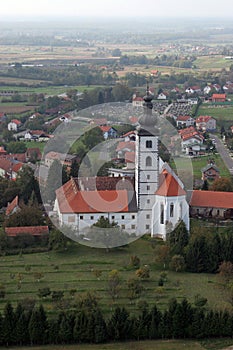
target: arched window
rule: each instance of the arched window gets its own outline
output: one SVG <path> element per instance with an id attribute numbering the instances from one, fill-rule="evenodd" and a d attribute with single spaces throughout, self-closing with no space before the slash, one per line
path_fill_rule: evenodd
<path id="1" fill-rule="evenodd" d="M 152 141 L 151 140 L 147 140 L 146 143 L 146 148 L 152 148 Z"/>
<path id="2" fill-rule="evenodd" d="M 152 159 L 149 155 L 146 159 L 146 166 L 152 166 Z"/>
<path id="3" fill-rule="evenodd" d="M 162 203 L 160 206 L 160 224 L 164 224 L 164 206 Z"/>
<path id="4" fill-rule="evenodd" d="M 174 215 L 174 205 L 172 202 L 170 205 L 170 217 L 173 217 Z"/>

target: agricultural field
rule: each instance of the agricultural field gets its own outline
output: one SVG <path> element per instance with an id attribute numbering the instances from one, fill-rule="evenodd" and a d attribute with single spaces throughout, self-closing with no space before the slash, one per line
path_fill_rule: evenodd
<path id="1" fill-rule="evenodd" d="M 78 347 L 79 350 L 152 350 L 156 349 L 161 350 L 183 350 L 181 349 L 190 350 L 218 350 L 223 349 L 227 350 L 227 346 L 229 346 L 233 343 L 232 339 L 217 339 L 219 340 L 212 339 L 214 340 L 202 341 L 176 340 L 152 341 L 147 341 L 129 342 L 109 344 L 103 344 L 97 345 L 93 344 L 89 345 L 83 344 L 79 344 Z M 63 346 L 53 345 L 55 346 L 49 345 L 51 346 L 45 346 L 33 347 L 33 350 L 77 350 L 77 345 L 67 345 Z M 15 348 L 8 347 L 7 350 L 28 350 L 28 347 L 13 347 Z"/>
<path id="2" fill-rule="evenodd" d="M 15 103 L 11 102 L 13 103 L 0 103 L 0 113 L 6 113 L 7 115 L 11 115 L 20 114 L 31 111 L 33 112 L 35 110 L 35 106 L 29 106 L 23 103 Z"/>
<path id="3" fill-rule="evenodd" d="M 96 249 L 73 244 L 64 252 L 48 252 L 32 254 L 22 254 L 11 256 L 1 256 L 0 261 L 0 284 L 5 286 L 6 294 L 5 299 L 0 299 L 0 307 L 2 311 L 7 299 L 15 305 L 19 301 L 30 297 L 40 303 L 41 301 L 50 315 L 56 314 L 59 310 L 69 309 L 81 293 L 92 292 L 97 296 L 100 306 L 105 314 L 110 313 L 115 305 L 124 306 L 133 313 L 137 313 L 140 308 L 140 302 L 145 301 L 151 306 L 155 303 L 162 311 L 166 308 L 169 300 L 175 296 L 180 302 L 185 296 L 192 303 L 198 294 L 208 299 L 208 304 L 211 308 L 230 309 L 228 290 L 222 288 L 217 276 L 213 274 L 196 274 L 167 271 L 166 281 L 163 287 L 158 286 L 160 274 L 164 269 L 163 265 L 157 261 L 159 243 L 152 244 L 149 237 L 145 236 L 126 247 L 108 252 L 104 249 Z M 130 258 L 136 254 L 141 260 L 141 266 L 150 265 L 150 279 L 141 282 L 144 289 L 139 299 L 129 300 L 127 285 L 128 278 L 136 278 L 135 271 L 130 265 Z M 114 301 L 108 292 L 108 278 L 109 272 L 115 269 L 119 271 L 120 285 L 119 297 Z M 64 299 L 60 301 L 52 300 L 51 296 L 41 299 L 38 295 L 38 289 L 49 287 L 51 291 L 64 291 Z M 73 296 L 71 290 L 76 290 Z"/>
<path id="4" fill-rule="evenodd" d="M 232 61 L 231 60 L 227 60 L 226 61 L 225 56 L 219 55 L 210 55 L 208 56 L 201 56 L 196 59 L 193 63 L 197 68 L 197 70 L 213 70 L 218 71 L 223 69 L 224 68 L 226 69 L 230 67 L 232 63 Z"/>

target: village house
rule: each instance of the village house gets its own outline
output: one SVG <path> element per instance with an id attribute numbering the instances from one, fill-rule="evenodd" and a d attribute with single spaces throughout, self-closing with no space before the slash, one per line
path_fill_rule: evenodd
<path id="1" fill-rule="evenodd" d="M 179 116 L 176 120 L 176 124 L 177 128 L 180 128 L 193 126 L 195 121 L 192 117 L 188 116 Z"/>
<path id="2" fill-rule="evenodd" d="M 196 128 L 199 130 L 206 131 L 210 131 L 212 132 L 216 130 L 216 121 L 213 117 L 209 116 L 199 116 L 196 120 Z"/>
<path id="3" fill-rule="evenodd" d="M 50 167 L 55 160 L 57 160 L 61 163 L 62 167 L 63 165 L 68 167 L 69 169 L 75 161 L 77 161 L 77 155 L 65 154 L 53 151 L 49 151 L 45 156 L 44 162 L 47 167 Z"/>
<path id="4" fill-rule="evenodd" d="M 143 98 L 139 96 L 135 96 L 135 94 L 132 100 L 132 103 L 133 107 L 142 107 L 144 102 Z"/>
<path id="5" fill-rule="evenodd" d="M 110 126 L 99 126 L 99 127 L 101 130 L 103 134 L 103 136 L 105 140 L 108 139 L 116 138 L 117 136 L 117 130 L 114 128 Z"/>
<path id="6" fill-rule="evenodd" d="M 182 151 L 189 155 L 197 155 L 202 149 L 201 145 L 202 146 L 204 141 L 204 137 L 192 126 L 191 127 L 184 129 L 179 130 L 179 134 L 181 138 L 181 143 Z"/>
<path id="7" fill-rule="evenodd" d="M 166 100 L 167 98 L 167 94 L 162 92 L 157 96 L 158 101 L 159 100 Z"/>
<path id="8" fill-rule="evenodd" d="M 219 170 L 213 162 L 208 163 L 205 167 L 201 169 L 202 176 L 202 180 L 209 180 L 211 181 L 219 178 L 220 176 L 220 172 Z"/>
<path id="9" fill-rule="evenodd" d="M 226 94 L 213 94 L 211 98 L 212 102 L 214 103 L 225 102 L 226 100 Z"/>
<path id="10" fill-rule="evenodd" d="M 45 142 L 49 140 L 50 138 L 49 134 L 41 130 L 28 130 L 24 135 L 24 139 L 27 141 L 34 141 Z"/>
<path id="11" fill-rule="evenodd" d="M 11 131 L 18 131 L 18 129 L 21 125 L 21 122 L 19 120 L 15 119 L 11 120 L 8 124 L 8 130 Z"/>
<path id="12" fill-rule="evenodd" d="M 127 142 L 132 141 L 130 142 L 135 142 L 136 140 L 136 133 L 133 129 L 133 131 L 129 131 L 129 132 L 124 134 L 123 136 L 122 134 L 122 138 L 124 138 L 124 141 Z"/>
<path id="13" fill-rule="evenodd" d="M 16 160 L 10 160 L 4 157 L 0 157 L 0 177 L 6 178 L 12 180 L 16 180 L 18 173 L 22 168 L 24 164 Z"/>

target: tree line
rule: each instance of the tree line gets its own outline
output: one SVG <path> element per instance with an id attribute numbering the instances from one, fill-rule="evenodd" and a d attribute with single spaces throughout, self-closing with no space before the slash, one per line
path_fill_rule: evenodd
<path id="1" fill-rule="evenodd" d="M 14 310 L 10 302 L 6 304 L 3 312 L 0 316 L 0 346 L 6 346 L 15 345 L 19 346 L 26 345 L 92 343 L 102 343 L 116 341 L 167 339 L 178 339 L 222 337 L 232 337 L 233 331 L 233 315 L 227 311 L 208 310 L 199 304 L 193 305 L 185 299 L 178 303 L 176 299 L 171 299 L 165 311 L 160 311 L 155 304 L 151 309 L 146 307 L 142 308 L 138 315 L 132 315 L 123 307 L 116 306 L 110 317 L 104 316 L 103 312 L 99 307 L 95 298 L 88 296 L 80 300 L 75 311 L 64 311 L 54 318 L 49 318 L 42 305 L 38 307 L 31 303 L 19 303 Z"/>

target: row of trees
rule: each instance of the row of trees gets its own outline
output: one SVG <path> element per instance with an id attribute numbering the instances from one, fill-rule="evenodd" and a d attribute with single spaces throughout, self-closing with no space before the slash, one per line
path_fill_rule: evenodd
<path id="1" fill-rule="evenodd" d="M 162 312 L 155 305 L 150 309 L 144 307 L 137 316 L 131 314 L 124 308 L 116 307 L 109 319 L 105 317 L 100 309 L 95 299 L 87 297 L 80 301 L 76 311 L 60 313 L 57 318 L 49 319 L 42 305 L 38 308 L 33 305 L 27 304 L 19 304 L 14 310 L 11 304 L 7 303 L 4 310 L 3 315 L 0 315 L 0 344 L 5 346 L 14 345 L 64 344 L 75 343 L 103 343 L 109 341 L 119 341 L 153 339 L 165 339 L 174 338 L 178 339 L 189 338 L 232 337 L 233 331 L 233 316 L 227 311 L 217 311 L 207 310 L 200 306 L 194 306 L 185 299 L 179 303 L 175 299 L 171 300 L 166 310 Z"/>

